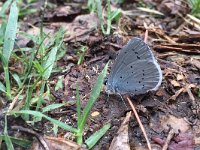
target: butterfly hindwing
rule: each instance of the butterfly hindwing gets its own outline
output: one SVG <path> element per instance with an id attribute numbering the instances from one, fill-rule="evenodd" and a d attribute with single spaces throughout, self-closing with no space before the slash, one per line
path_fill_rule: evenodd
<path id="1" fill-rule="evenodd" d="M 141 60 L 130 64 L 122 69 L 118 74 L 113 81 L 113 82 L 117 89 L 115 90 L 119 93 L 131 93 L 138 94 L 145 93 L 148 91 L 153 89 L 161 83 L 160 74 L 157 67 L 156 66 L 153 61 L 149 61 Z"/>

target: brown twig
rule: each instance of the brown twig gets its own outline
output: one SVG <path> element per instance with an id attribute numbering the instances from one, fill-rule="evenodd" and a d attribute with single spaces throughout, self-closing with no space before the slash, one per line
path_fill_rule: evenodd
<path id="1" fill-rule="evenodd" d="M 169 100 L 174 100 L 175 101 L 178 96 L 183 92 L 184 92 L 185 88 L 183 88 L 179 89 L 179 90 L 175 92 L 175 94 L 171 96 L 171 97 L 167 99 L 167 103 Z"/>
<path id="2" fill-rule="evenodd" d="M 161 59 L 171 56 L 176 56 L 178 54 L 176 53 L 167 53 L 163 54 L 159 54 L 157 57 Z"/>
<path id="3" fill-rule="evenodd" d="M 144 27 L 146 28 L 145 33 L 144 42 L 147 43 L 148 33 L 148 29 L 146 23 L 144 23 Z"/>
<path id="4" fill-rule="evenodd" d="M 41 144 L 44 149 L 46 150 L 50 150 L 48 145 L 47 144 L 45 140 L 41 135 L 34 131 L 27 128 L 26 128 L 19 126 L 12 126 L 11 129 L 19 131 L 21 131 L 34 135 L 38 140 Z"/>
<path id="5" fill-rule="evenodd" d="M 148 28 L 148 32 L 151 33 L 156 33 L 154 34 L 158 35 L 162 37 L 170 43 L 173 44 L 177 43 L 168 36 L 166 34 L 162 29 L 156 28 Z M 146 29 L 145 30 L 147 29 L 143 26 L 138 26 L 138 28 L 142 29 Z"/>
<path id="6" fill-rule="evenodd" d="M 150 150 L 151 150 L 151 145 L 148 138 L 145 130 L 143 125 L 142 124 L 140 119 L 134 106 L 129 97 L 127 95 L 127 99 L 129 103 L 129 104 L 131 107 L 134 113 L 138 123 L 139 123 L 139 125 L 142 131 L 147 143 L 147 145 L 149 149 Z"/>
<path id="7" fill-rule="evenodd" d="M 194 97 L 191 91 L 191 84 L 187 84 L 186 87 L 185 87 L 190 99 L 191 99 L 192 103 L 193 106 L 195 111 L 192 111 L 196 114 L 199 114 L 199 111 L 198 106 Z"/>
<path id="8" fill-rule="evenodd" d="M 153 47 L 155 51 L 162 52 L 160 53 L 168 51 L 173 52 L 175 52 L 187 54 L 200 54 L 200 51 L 199 50 L 200 46 L 197 44 L 188 44 L 180 43 L 182 44 L 177 43 L 175 44 L 166 44 L 156 45 Z"/>
<path id="9" fill-rule="evenodd" d="M 23 90 L 23 87 L 21 91 L 19 91 L 19 92 L 14 98 L 12 102 L 9 107 L 7 112 L 9 113 L 14 107 L 17 102 L 19 97 L 21 94 Z"/>
<path id="10" fill-rule="evenodd" d="M 173 129 L 171 129 L 168 135 L 164 145 L 162 149 L 163 150 L 167 150 L 168 148 L 168 146 L 175 133 Z"/>
<path id="11" fill-rule="evenodd" d="M 195 99 L 191 91 L 191 86 L 187 84 L 186 86 L 186 90 L 189 96 L 192 101 L 192 103 L 195 107 L 196 104 Z"/>

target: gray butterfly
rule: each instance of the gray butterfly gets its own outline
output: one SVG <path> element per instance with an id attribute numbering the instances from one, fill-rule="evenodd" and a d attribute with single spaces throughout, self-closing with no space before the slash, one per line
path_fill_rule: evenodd
<path id="1" fill-rule="evenodd" d="M 108 93 L 127 94 L 132 94 L 134 95 L 141 94 L 145 93 L 149 91 L 153 91 L 157 90 L 160 85 L 162 81 L 162 73 L 160 67 L 151 50 L 147 44 L 142 40 L 138 38 L 132 38 L 128 43 L 128 44 L 123 47 L 116 59 L 114 64 L 113 65 L 108 79 L 106 84 L 106 88 Z"/>

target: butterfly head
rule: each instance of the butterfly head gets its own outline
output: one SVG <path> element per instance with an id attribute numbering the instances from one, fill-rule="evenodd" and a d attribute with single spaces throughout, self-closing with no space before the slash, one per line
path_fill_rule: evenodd
<path id="1" fill-rule="evenodd" d="M 118 89 L 114 86 L 113 86 L 112 82 L 108 79 L 107 78 L 104 82 L 104 84 L 106 88 L 105 87 L 106 93 L 110 94 L 114 94 L 118 93 L 117 90 Z"/>

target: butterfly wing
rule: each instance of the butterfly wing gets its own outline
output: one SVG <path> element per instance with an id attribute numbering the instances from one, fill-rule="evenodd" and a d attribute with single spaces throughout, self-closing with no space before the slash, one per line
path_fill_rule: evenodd
<path id="1" fill-rule="evenodd" d="M 153 55 L 153 54 L 148 46 L 145 42 L 138 38 L 133 38 L 133 39 L 129 41 L 127 45 L 124 46 L 117 57 L 110 74 L 107 84 L 112 86 L 108 86 L 108 91 L 110 87 L 110 90 L 121 94 L 125 93 L 129 93 L 138 94 L 144 93 L 150 90 L 156 90 L 159 86 L 161 84 L 162 78 L 162 73 L 160 67 L 157 62 Z"/>

